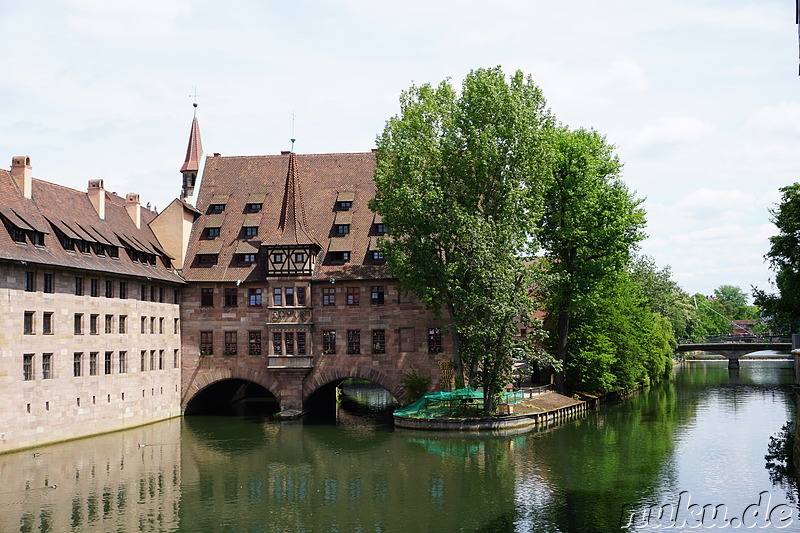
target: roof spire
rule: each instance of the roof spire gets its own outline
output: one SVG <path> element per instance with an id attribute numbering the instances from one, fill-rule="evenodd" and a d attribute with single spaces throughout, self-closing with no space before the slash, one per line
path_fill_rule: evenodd
<path id="1" fill-rule="evenodd" d="M 289 163 L 285 185 L 284 195 L 278 229 L 278 233 L 275 244 L 304 245 L 319 245 L 311 235 L 307 225 L 303 199 L 297 169 L 297 155 L 292 151 L 289 155 Z"/>
<path id="2" fill-rule="evenodd" d="M 185 160 L 180 170 L 183 176 L 183 183 L 181 195 L 181 200 L 193 195 L 195 185 L 200 165 L 200 161 L 203 151 L 199 128 L 199 124 L 196 116 L 197 102 L 193 102 L 194 112 L 187 149 Z"/>

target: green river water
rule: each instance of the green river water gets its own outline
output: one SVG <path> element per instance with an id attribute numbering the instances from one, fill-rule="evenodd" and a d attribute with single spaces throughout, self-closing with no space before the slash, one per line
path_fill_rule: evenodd
<path id="1" fill-rule="evenodd" d="M 792 377 L 789 361 L 743 361 L 740 371 L 729 371 L 723 362 L 694 362 L 677 369 L 674 381 L 654 387 L 625 402 L 606 406 L 566 423 L 521 434 L 444 434 L 401 431 L 351 415 L 341 416 L 340 424 L 276 423 L 253 418 L 187 417 L 121 432 L 0 456 L 0 531 L 73 532 L 119 531 L 246 532 L 508 532 L 553 531 L 577 532 L 695 530 L 728 524 L 726 530 L 756 526 L 760 530 L 800 531 L 800 520 L 788 490 L 771 482 L 764 458 L 769 440 L 794 413 L 794 404 L 788 393 Z M 725 523 L 697 511 L 705 505 L 726 507 Z M 676 514 L 646 515 L 651 506 L 664 506 Z M 369 396 L 368 389 L 353 395 Z"/>

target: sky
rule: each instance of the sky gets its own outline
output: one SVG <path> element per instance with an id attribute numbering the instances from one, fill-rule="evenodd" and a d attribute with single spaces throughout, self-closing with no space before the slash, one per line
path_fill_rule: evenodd
<path id="1" fill-rule="evenodd" d="M 89 179 L 103 178 L 106 189 L 124 195 L 131 191 L 161 209 L 179 194 L 196 88 L 197 112 L 205 154 L 264 155 L 290 149 L 293 135 L 297 153 L 365 152 L 372 149 L 387 120 L 399 112 L 399 94 L 413 84 L 436 83 L 449 77 L 457 87 L 472 68 L 501 66 L 506 73 L 522 70 L 540 86 L 556 119 L 571 127 L 593 128 L 605 135 L 625 164 L 623 178 L 647 211 L 648 227 L 640 252 L 651 256 L 660 267 L 670 267 L 674 280 L 688 293 L 710 294 L 722 284 L 769 290 L 772 275 L 763 258 L 776 231 L 769 212 L 780 200 L 779 188 L 799 181 L 800 109 L 797 25 L 791 0 L 672 0 L 668 2 L 633 0 L 493 0 L 314 1 L 200 0 L 0 0 L 0 168 L 9 169 L 13 155 L 30 155 L 34 177 L 85 191 Z"/>

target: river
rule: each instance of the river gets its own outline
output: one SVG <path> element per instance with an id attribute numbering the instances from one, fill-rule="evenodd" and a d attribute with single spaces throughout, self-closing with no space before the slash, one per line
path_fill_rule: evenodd
<path id="1" fill-rule="evenodd" d="M 788 361 L 743 361 L 740 370 L 728 370 L 724 362 L 691 362 L 677 370 L 673 381 L 656 386 L 625 402 L 606 406 L 571 422 L 516 435 L 434 434 L 393 430 L 390 426 L 359 422 L 360 414 L 341 417 L 340 424 L 276 423 L 253 418 L 187 417 L 126 431 L 0 456 L 0 531 L 75 532 L 117 531 L 248 532 L 400 532 L 657 531 L 666 526 L 707 527 L 721 516 L 701 515 L 701 507 L 724 505 L 729 526 L 785 526 L 782 531 L 800 531 L 800 519 L 786 489 L 772 483 L 764 458 L 769 440 L 795 412 L 788 391 L 792 373 Z M 666 509 L 660 519 L 649 509 Z"/>

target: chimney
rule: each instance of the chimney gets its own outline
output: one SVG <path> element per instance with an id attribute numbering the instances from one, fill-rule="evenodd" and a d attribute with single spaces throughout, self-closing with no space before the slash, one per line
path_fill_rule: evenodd
<path id="1" fill-rule="evenodd" d="M 11 174 L 12 178 L 25 198 L 31 199 L 32 195 L 32 169 L 29 156 L 14 156 L 12 159 Z"/>
<path id="2" fill-rule="evenodd" d="M 97 179 L 95 180 L 89 180 L 88 185 L 88 196 L 100 219 L 105 219 L 105 193 L 103 181 L 102 179 Z"/>
<path id="3" fill-rule="evenodd" d="M 141 215 L 140 202 L 139 195 L 135 193 L 127 193 L 125 201 L 125 207 L 129 215 L 138 229 L 141 227 Z"/>

